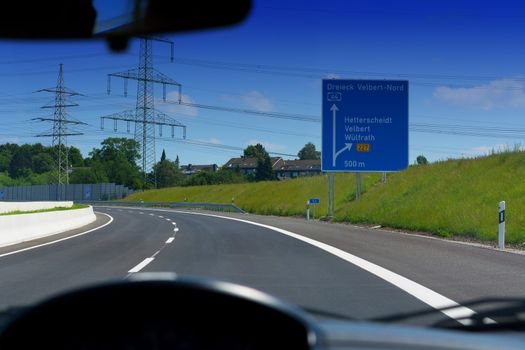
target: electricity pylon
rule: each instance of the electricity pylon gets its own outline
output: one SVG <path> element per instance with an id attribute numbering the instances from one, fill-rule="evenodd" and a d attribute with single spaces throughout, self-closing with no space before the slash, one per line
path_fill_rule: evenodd
<path id="1" fill-rule="evenodd" d="M 124 79 L 124 95 L 127 96 L 127 82 L 129 79 L 138 81 L 137 90 L 136 110 L 130 110 L 101 117 L 101 129 L 104 129 L 104 120 L 109 119 L 114 121 L 114 130 L 117 131 L 117 121 L 125 121 L 127 124 L 127 131 L 130 132 L 130 123 L 134 123 L 135 127 L 134 136 L 135 141 L 140 145 L 142 158 L 141 163 L 144 184 L 147 180 L 146 174 L 152 170 L 156 160 L 155 147 L 155 127 L 159 126 L 159 136 L 162 136 L 162 130 L 163 126 L 171 126 L 171 136 L 174 137 L 174 127 L 181 127 L 183 130 L 183 138 L 186 139 L 186 126 L 154 108 L 154 83 L 162 84 L 163 88 L 163 99 L 166 100 L 166 85 L 178 86 L 178 102 L 181 103 L 181 84 L 170 78 L 153 68 L 152 41 L 157 41 L 171 44 L 171 61 L 173 61 L 173 42 L 159 38 L 143 37 L 140 42 L 139 67 L 122 72 L 114 73 L 108 75 L 108 96 L 111 92 L 111 77 L 118 77 Z M 150 180 L 156 188 L 156 175 Z"/>
<path id="2" fill-rule="evenodd" d="M 41 107 L 44 109 L 54 108 L 54 113 L 52 117 L 42 117 L 34 118 L 34 120 L 53 122 L 53 127 L 51 131 L 38 134 L 37 137 L 52 137 L 52 147 L 55 153 L 55 160 L 57 172 L 56 179 L 56 183 L 60 185 L 69 183 L 69 173 L 67 140 L 67 136 L 83 135 L 83 133 L 69 129 L 68 125 L 85 125 L 87 124 L 70 118 L 66 111 L 66 107 L 73 107 L 79 105 L 75 103 L 69 103 L 67 100 L 68 97 L 80 95 L 80 94 L 64 86 L 63 71 L 63 64 L 59 64 L 59 73 L 56 87 L 38 90 L 38 92 L 49 92 L 55 94 L 54 102 Z"/>

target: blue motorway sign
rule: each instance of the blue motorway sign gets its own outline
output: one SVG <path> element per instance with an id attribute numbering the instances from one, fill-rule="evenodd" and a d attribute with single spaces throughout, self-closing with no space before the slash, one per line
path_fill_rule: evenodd
<path id="1" fill-rule="evenodd" d="M 351 172 L 398 171 L 408 167 L 408 81 L 392 80 L 351 80 L 323 79 L 322 87 L 322 170 L 328 172 L 340 171 Z"/>
<path id="2" fill-rule="evenodd" d="M 320 199 L 318 198 L 311 198 L 308 200 L 308 204 L 318 204 L 320 203 Z"/>

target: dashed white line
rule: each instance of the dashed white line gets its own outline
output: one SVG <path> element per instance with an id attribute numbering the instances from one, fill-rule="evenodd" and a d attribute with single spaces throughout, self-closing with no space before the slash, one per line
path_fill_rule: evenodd
<path id="1" fill-rule="evenodd" d="M 179 228 L 175 227 L 174 230 L 174 232 L 178 232 L 179 230 Z"/>
<path id="2" fill-rule="evenodd" d="M 175 238 L 176 237 L 171 237 L 165 242 L 168 244 L 173 242 Z"/>
<path id="3" fill-rule="evenodd" d="M 139 212 L 139 214 L 144 214 L 144 212 Z"/>
<path id="4" fill-rule="evenodd" d="M 167 221 L 171 221 L 172 220 L 168 218 L 164 219 Z"/>
<path id="5" fill-rule="evenodd" d="M 172 224 L 176 226 L 177 225 L 176 222 L 172 222 Z"/>
<path id="6" fill-rule="evenodd" d="M 148 214 L 151 216 L 155 216 L 156 215 L 152 213 Z"/>
<path id="7" fill-rule="evenodd" d="M 140 263 L 128 271 L 128 273 L 135 273 L 140 271 L 146 266 L 154 260 L 154 258 L 152 257 L 144 259 L 141 263 Z"/>
<path id="8" fill-rule="evenodd" d="M 164 218 L 164 217 L 159 215 L 158 217 L 160 218 Z"/>

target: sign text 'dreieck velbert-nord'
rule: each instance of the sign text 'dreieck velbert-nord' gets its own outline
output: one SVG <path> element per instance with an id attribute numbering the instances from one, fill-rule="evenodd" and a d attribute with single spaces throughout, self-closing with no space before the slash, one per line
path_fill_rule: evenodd
<path id="1" fill-rule="evenodd" d="M 361 91 L 380 91 L 401 92 L 405 92 L 405 86 L 401 84 L 387 83 L 381 83 L 377 84 L 371 83 L 350 83 L 346 84 L 328 83 L 326 87 L 327 91 L 352 91 L 356 90 Z"/>
<path id="2" fill-rule="evenodd" d="M 369 80 L 323 80 L 323 171 L 394 171 L 402 169 L 408 165 L 408 81 Z"/>

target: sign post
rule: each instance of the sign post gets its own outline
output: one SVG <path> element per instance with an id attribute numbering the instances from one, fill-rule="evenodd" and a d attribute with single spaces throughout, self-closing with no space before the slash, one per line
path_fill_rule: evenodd
<path id="1" fill-rule="evenodd" d="M 408 80 L 363 80 L 323 79 L 322 87 L 322 171 L 330 173 L 337 172 L 388 172 L 399 171 L 408 167 Z M 333 182 L 328 179 L 329 193 L 333 191 Z M 333 203 L 329 201 L 329 214 L 334 212 Z M 359 193 L 362 189 L 360 183 L 356 189 Z"/>
<path id="2" fill-rule="evenodd" d="M 309 221 L 310 205 L 312 206 L 312 215 L 314 221 L 315 219 L 315 207 L 320 203 L 320 199 L 318 198 L 309 198 L 307 202 L 307 221 Z"/>

